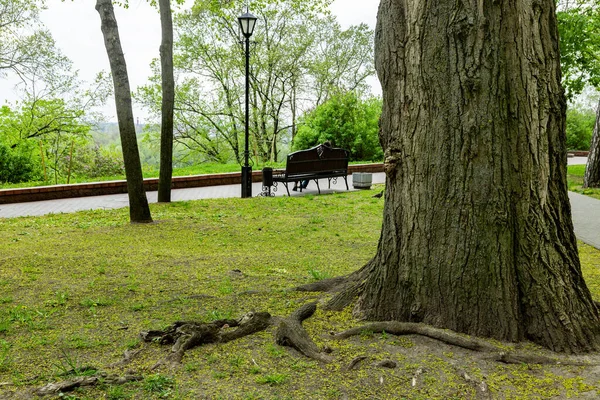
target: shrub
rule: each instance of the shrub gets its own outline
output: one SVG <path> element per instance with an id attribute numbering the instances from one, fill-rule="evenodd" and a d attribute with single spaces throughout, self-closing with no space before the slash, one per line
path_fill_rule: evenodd
<path id="1" fill-rule="evenodd" d="M 12 148 L 0 143 L 0 183 L 18 183 L 41 179 L 41 174 L 40 168 L 35 159 L 19 151 L 19 146 Z"/>
<path id="2" fill-rule="evenodd" d="M 104 177 L 124 174 L 124 162 L 120 151 L 114 148 L 106 147 L 102 148 L 97 145 L 89 145 L 80 149 L 74 154 L 73 173 L 79 176 L 90 178 Z"/>
<path id="3" fill-rule="evenodd" d="M 364 160 L 381 161 L 383 157 L 383 152 L 379 142 L 378 134 L 379 130 L 378 123 L 382 108 L 381 98 L 373 98 L 365 100 L 360 98 L 353 91 L 335 95 L 312 111 L 305 114 L 300 122 L 300 127 L 294 140 L 293 149 L 297 150 L 309 148 L 329 140 L 336 147 L 344 148 L 350 151 L 350 160 Z"/>
<path id="4" fill-rule="evenodd" d="M 566 128 L 567 142 L 567 148 L 570 150 L 589 150 L 596 117 L 594 111 L 590 110 L 569 109 L 567 112 Z"/>

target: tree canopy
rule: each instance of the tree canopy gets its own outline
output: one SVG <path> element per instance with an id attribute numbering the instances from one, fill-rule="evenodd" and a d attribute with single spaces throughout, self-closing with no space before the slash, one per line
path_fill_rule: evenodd
<path id="1" fill-rule="evenodd" d="M 354 26 L 344 30 L 327 11 L 328 1 L 269 0 L 261 2 L 250 2 L 250 10 L 256 10 L 258 21 L 252 40 L 251 59 L 251 127 L 251 153 L 260 160 L 274 160 L 278 158 L 281 145 L 289 145 L 296 133 L 298 117 L 304 112 L 327 100 L 334 92 L 352 90 L 362 93 L 369 91 L 366 79 L 374 74 L 372 50 L 373 31 L 365 25 Z M 218 2 L 200 1 L 189 11 L 180 13 L 175 19 L 175 51 L 174 58 L 175 74 L 178 79 L 176 92 L 175 127 L 176 140 L 203 154 L 206 159 L 217 161 L 232 160 L 240 161 L 243 132 L 243 92 L 244 60 L 236 19 L 242 7 L 242 1 L 232 1 L 222 5 Z M 157 67 L 149 85 L 138 91 L 138 96 L 153 113 L 157 114 L 160 102 L 160 81 Z"/>
<path id="2" fill-rule="evenodd" d="M 562 82 L 566 90 L 567 96 L 569 99 L 583 91 L 584 87 L 588 84 L 596 88 L 600 88 L 600 8 L 596 1 L 578 1 L 572 2 L 560 1 L 557 13 L 557 20 L 560 37 L 561 66 L 563 78 Z"/>

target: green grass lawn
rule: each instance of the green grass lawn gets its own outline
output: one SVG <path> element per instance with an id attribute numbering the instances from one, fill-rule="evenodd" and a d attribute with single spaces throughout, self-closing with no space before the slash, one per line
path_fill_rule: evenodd
<path id="1" fill-rule="evenodd" d="M 424 338 L 369 333 L 341 342 L 330 342 L 323 335 L 359 325 L 348 309 L 339 313 L 320 310 L 303 324 L 318 346 L 331 346 L 334 363 L 323 365 L 274 344 L 273 329 L 226 344 L 207 345 L 187 351 L 180 368 L 150 370 L 170 350 L 160 345 L 140 343 L 138 335 L 141 331 L 163 328 L 177 320 L 209 321 L 224 318 L 237 318 L 249 311 L 267 311 L 274 315 L 287 316 L 301 305 L 318 298 L 316 294 L 293 292 L 286 289 L 318 279 L 346 274 L 364 265 L 375 252 L 381 227 L 383 200 L 371 197 L 382 189 L 376 186 L 372 190 L 319 196 L 205 200 L 151 205 L 155 223 L 147 225 L 129 224 L 127 209 L 0 220 L 0 358 L 0 398 L 15 398 L 33 388 L 86 372 L 88 366 L 115 374 L 135 373 L 145 377 L 139 382 L 83 388 L 60 398 L 79 399 L 336 399 L 340 398 L 361 399 L 475 399 L 475 389 L 456 371 L 463 370 L 476 379 L 485 379 L 495 398 L 562 398 L 582 395 L 595 396 L 600 387 L 599 380 L 585 377 L 585 367 L 544 367 L 532 365 L 508 365 L 483 361 L 476 355 Z M 600 252 L 588 246 L 579 245 L 585 276 L 596 300 L 600 300 Z M 129 365 L 109 367 L 131 349 L 142 350 Z M 377 367 L 373 364 L 388 358 L 399 363 L 395 370 Z M 368 357 L 358 367 L 348 372 L 344 368 L 357 356 Z M 411 384 L 417 369 L 424 369 L 417 386 Z"/>

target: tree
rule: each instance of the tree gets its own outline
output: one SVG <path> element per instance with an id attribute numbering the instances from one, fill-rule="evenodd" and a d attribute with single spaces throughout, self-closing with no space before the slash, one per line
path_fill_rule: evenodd
<path id="1" fill-rule="evenodd" d="M 569 96 L 580 93 L 586 84 L 591 85 L 597 89 L 600 85 L 600 4 L 595 1 L 558 2 L 562 9 L 557 14 L 561 39 L 561 64 L 563 68 L 564 78 L 563 80 Z M 598 121 L 600 117 L 600 102 L 596 114 L 596 123 L 593 130 L 590 151 L 587 162 L 584 178 L 583 187 L 600 187 L 600 143 Z"/>
<path id="2" fill-rule="evenodd" d="M 60 74 L 64 71 L 70 69 L 70 62 L 56 47 L 54 40 L 49 32 L 39 23 L 39 11 L 44 8 L 45 4 L 44 0 L 0 0 L 0 79 L 11 73 L 18 77 L 22 82 L 28 82 L 33 79 L 42 79 L 49 82 L 55 74 Z"/>
<path id="3" fill-rule="evenodd" d="M 95 7 L 99 14 L 101 21 L 101 27 L 110 64 L 113 78 L 116 108 L 124 160 L 130 209 L 130 222 L 145 223 L 152 222 L 148 203 L 143 184 L 143 178 L 132 109 L 130 88 L 125 60 L 120 41 L 117 23 L 114 13 L 113 5 L 111 0 L 97 0 Z"/>
<path id="4" fill-rule="evenodd" d="M 365 80 L 374 73 L 372 62 L 372 31 L 364 24 L 344 30 L 326 10 L 330 0 L 292 0 L 270 1 L 255 7 L 250 4 L 259 19 L 252 41 L 251 82 L 251 148 L 258 159 L 266 161 L 276 159 L 282 144 L 288 144 L 295 134 L 297 117 L 305 110 L 313 108 L 337 91 L 355 90 L 363 94 L 367 89 Z M 192 10 L 176 16 L 175 70 L 180 79 L 177 84 L 175 118 L 175 141 L 203 154 L 206 159 L 220 162 L 233 159 L 241 163 L 244 129 L 244 93 L 243 89 L 244 59 L 235 22 L 242 7 L 241 0 L 223 3 L 200 0 Z M 155 64 L 156 76 L 152 78 L 152 83 L 138 91 L 138 97 L 157 115 L 161 92 Z"/>
<path id="5" fill-rule="evenodd" d="M 576 95 L 580 94 L 586 85 L 590 85 L 596 88 L 600 88 L 600 10 L 595 1 L 559 1 L 557 13 L 558 26 L 560 37 L 560 45 L 562 76 L 562 83 L 566 90 L 567 98 L 571 99 Z"/>
<path id="6" fill-rule="evenodd" d="M 343 290 L 328 304 L 336 309 L 358 296 L 355 312 L 366 319 L 420 322 L 469 334 L 511 341 L 530 340 L 556 351 L 581 352 L 599 349 L 599 314 L 582 277 L 568 203 L 566 180 L 565 98 L 561 87 L 554 0 L 545 0 L 533 3 L 501 1 L 480 3 L 424 3 L 401 0 L 381 0 L 376 31 L 376 66 L 383 90 L 383 110 L 380 136 L 385 155 L 386 180 L 384 222 L 376 256 L 363 268 L 347 278 Z"/>
<path id="7" fill-rule="evenodd" d="M 359 98 L 355 92 L 348 92 L 334 95 L 314 110 L 304 115 L 300 122 L 300 127 L 293 146 L 296 150 L 309 148 L 328 141 L 339 147 L 349 150 L 351 160 L 383 160 L 383 154 L 378 138 L 379 127 L 378 123 L 381 112 L 381 99 L 373 98 L 365 100 Z"/>
<path id="8" fill-rule="evenodd" d="M 170 0 L 158 0 L 160 12 L 162 41 L 160 48 L 162 89 L 161 122 L 160 172 L 159 174 L 158 197 L 159 202 L 171 202 L 171 188 L 173 165 L 173 130 L 174 108 L 175 86 L 173 68 L 173 29 Z"/>
<path id="9" fill-rule="evenodd" d="M 600 187 L 600 102 L 596 114 L 596 122 L 594 126 L 589 154 L 586 165 L 586 170 L 584 175 L 583 188 L 596 188 Z"/>

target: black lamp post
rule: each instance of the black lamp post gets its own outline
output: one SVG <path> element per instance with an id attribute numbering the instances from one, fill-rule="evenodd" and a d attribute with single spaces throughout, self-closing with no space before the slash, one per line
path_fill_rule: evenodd
<path id="1" fill-rule="evenodd" d="M 244 198 L 252 197 L 252 168 L 249 164 L 249 78 L 250 40 L 249 40 L 253 33 L 257 18 L 246 10 L 246 13 L 242 14 L 238 19 L 241 30 L 245 38 L 245 59 L 246 63 L 245 70 L 245 139 L 244 162 L 244 166 L 242 167 L 241 184 L 241 197 Z"/>

